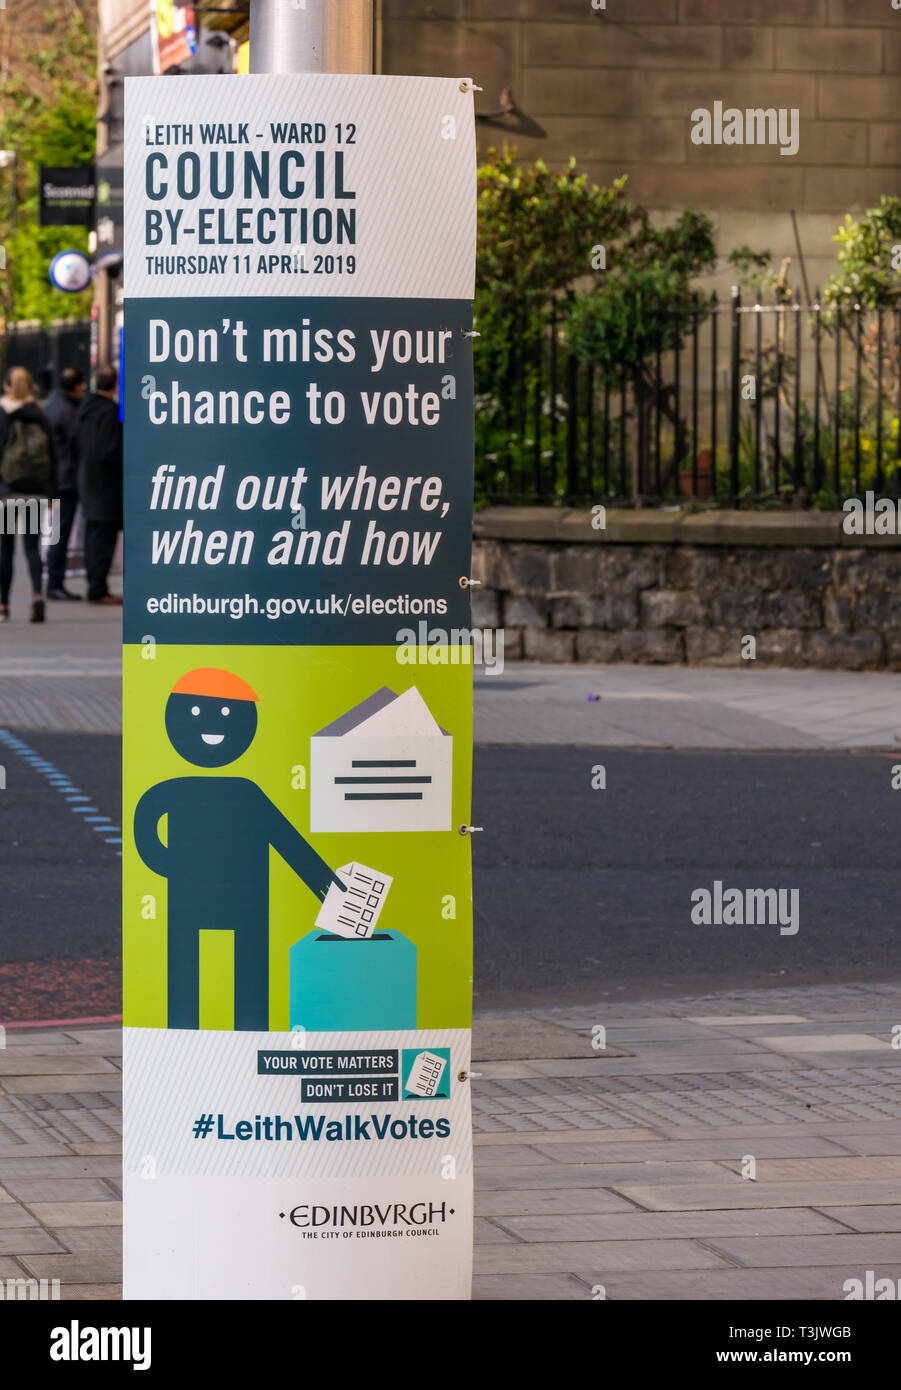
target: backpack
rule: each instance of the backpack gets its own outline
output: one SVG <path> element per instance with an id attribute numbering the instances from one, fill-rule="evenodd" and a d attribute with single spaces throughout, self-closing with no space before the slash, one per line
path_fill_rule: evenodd
<path id="1" fill-rule="evenodd" d="M 48 496 L 52 483 L 52 470 L 49 438 L 44 427 L 37 421 L 12 420 L 9 436 L 0 461 L 0 479 L 7 487 L 16 492 Z"/>

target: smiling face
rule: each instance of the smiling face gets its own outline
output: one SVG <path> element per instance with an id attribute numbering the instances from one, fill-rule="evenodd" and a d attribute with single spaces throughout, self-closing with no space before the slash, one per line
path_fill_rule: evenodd
<path id="1" fill-rule="evenodd" d="M 240 757 L 252 743 L 257 727 L 256 703 L 247 700 L 174 693 L 168 699 L 165 715 L 166 730 L 173 747 L 186 761 L 201 767 L 221 767 Z"/>

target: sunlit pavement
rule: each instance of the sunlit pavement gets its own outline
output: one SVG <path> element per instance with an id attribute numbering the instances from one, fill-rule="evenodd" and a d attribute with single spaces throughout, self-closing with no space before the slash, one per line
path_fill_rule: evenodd
<path id="1" fill-rule="evenodd" d="M 489 1014 L 475 1020 L 473 1093 L 476 1173 L 475 1298 L 495 1300 L 677 1299 L 692 1300 L 844 1299 L 848 1279 L 901 1278 L 901 1110 L 891 1029 L 901 1014 L 901 985 L 774 991 L 672 1001 L 663 1007 L 604 1003 L 593 1008 Z M 120 1032 L 107 1026 L 11 1031 L 0 1055 L 0 1278 L 59 1279 L 61 1299 L 112 1299 L 120 1296 Z"/>
<path id="2" fill-rule="evenodd" d="M 741 669 L 642 666 L 546 665 L 510 662 L 497 674 L 475 671 L 476 743 L 745 750 L 887 749 L 901 746 L 901 673 L 860 673 L 772 669 L 750 662 Z M 47 622 L 36 626 L 27 622 L 29 595 L 20 578 L 13 589 L 13 621 L 0 627 L 0 727 L 117 732 L 120 727 L 121 610 L 89 604 L 47 602 Z M 69 586 L 83 593 L 84 580 L 74 579 Z M 399 681 L 408 668 L 398 666 Z"/>

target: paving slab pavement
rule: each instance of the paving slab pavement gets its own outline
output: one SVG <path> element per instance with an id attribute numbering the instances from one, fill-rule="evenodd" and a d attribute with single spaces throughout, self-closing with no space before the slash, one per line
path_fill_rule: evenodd
<path id="1" fill-rule="evenodd" d="M 901 749 L 901 672 L 856 673 L 759 667 L 752 662 L 742 669 L 511 662 L 497 676 L 475 671 L 475 740 L 481 744 L 745 750 Z M 0 649 L 0 726 L 21 730 L 116 732 L 121 728 L 121 610 L 77 603 L 48 603 L 45 625 L 27 623 L 28 597 L 20 576 L 14 585 L 11 604 L 13 621 L 3 628 Z M 69 587 L 83 593 L 84 580 L 73 577 Z"/>
<path id="2" fill-rule="evenodd" d="M 886 1042 L 901 1013 L 901 981 L 883 985 L 735 992 L 720 998 L 485 1014 L 474 1024 L 475 1240 L 474 1298 L 482 1300 L 664 1299 L 841 1300 L 850 1278 L 901 1278 L 901 1053 Z M 95 1300 L 121 1297 L 120 1190 L 118 1161 L 120 1030 L 114 1026 L 9 1030 L 0 1057 L 0 1278 L 59 1279 L 63 1299 Z M 830 1038 L 829 1049 L 785 1055 L 791 1033 Z M 610 1052 L 592 1049 L 592 1028 L 604 1025 Z M 745 1047 L 750 1047 L 755 1069 L 747 1071 Z"/>
<path id="3" fill-rule="evenodd" d="M 678 667 L 579 664 L 575 666 L 516 662 L 498 676 L 476 675 L 476 743 L 741 750 L 802 750 L 895 749 L 901 741 L 901 674 L 837 672 L 756 667 L 754 662 L 739 670 Z"/>

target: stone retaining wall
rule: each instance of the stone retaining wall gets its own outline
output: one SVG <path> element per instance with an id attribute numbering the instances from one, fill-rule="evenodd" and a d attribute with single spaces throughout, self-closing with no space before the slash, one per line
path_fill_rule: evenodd
<path id="1" fill-rule="evenodd" d="M 713 512 L 697 514 L 634 512 L 608 513 L 606 531 L 592 531 L 590 514 L 562 509 L 507 509 L 485 511 L 476 517 L 473 574 L 483 585 L 473 589 L 473 626 L 505 629 L 505 659 L 741 665 L 748 635 L 755 637 L 757 661 L 773 665 L 855 669 L 901 669 L 901 550 L 897 537 L 852 539 L 843 535 L 840 514 L 744 513 Z"/>

